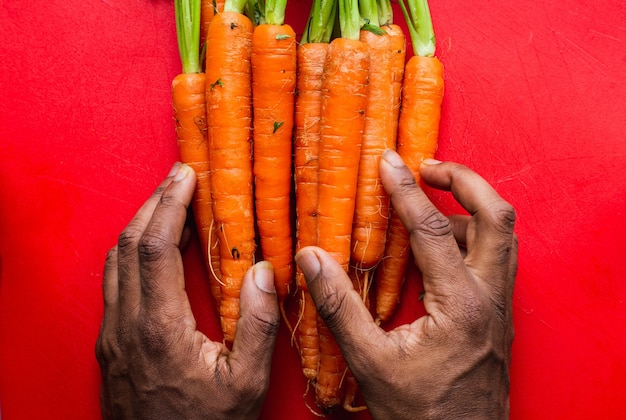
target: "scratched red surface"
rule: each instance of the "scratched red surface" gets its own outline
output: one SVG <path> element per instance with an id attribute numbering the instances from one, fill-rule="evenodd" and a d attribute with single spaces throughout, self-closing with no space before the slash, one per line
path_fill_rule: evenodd
<path id="1" fill-rule="evenodd" d="M 446 90 L 438 158 L 466 163 L 487 178 L 518 210 L 519 266 L 514 305 L 516 331 L 511 376 L 511 419 L 617 419 L 626 416 L 626 246 L 626 155 L 624 106 L 626 97 L 626 4 L 620 0 L 599 0 L 446 2 L 430 0 L 440 55 L 446 70 Z M 171 0 L 135 0 L 35 1 L 5 0 L 0 3 L 0 253 L 0 403 L 2 419 L 85 419 L 98 417 L 99 372 L 93 351 L 102 313 L 101 286 L 104 255 L 126 223 L 177 159 L 169 94 L 170 82 L 179 70 Z M 305 384 L 286 330 L 281 332 L 263 419 L 312 418 L 302 400 Z M 208 334 L 217 337 L 217 326 L 210 303 L 196 243 L 185 254 L 189 294 L 200 325 Z M 408 281 L 405 300 L 393 324 L 408 322 L 421 313 L 415 302 L 419 287 Z M 290 0 L 287 18 L 299 32 L 308 11 L 309 0 Z M 459 210 L 447 195 L 433 192 L 433 199 L 445 213 Z M 368 418 L 367 414 L 335 416 Z"/>

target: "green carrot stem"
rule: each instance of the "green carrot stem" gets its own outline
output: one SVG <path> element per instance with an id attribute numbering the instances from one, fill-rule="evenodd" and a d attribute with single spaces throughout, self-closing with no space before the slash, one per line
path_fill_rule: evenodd
<path id="1" fill-rule="evenodd" d="M 326 43 L 330 42 L 332 36 L 337 13 L 337 0 L 314 0 L 311 9 L 310 15 L 305 28 L 301 41 L 301 43 Z"/>
<path id="2" fill-rule="evenodd" d="M 358 40 L 361 26 L 361 18 L 359 10 L 359 0 L 339 0 L 339 21 L 341 33 L 341 37 L 351 39 Z"/>
<path id="3" fill-rule="evenodd" d="M 248 0 L 244 7 L 243 13 L 252 21 L 255 26 L 257 25 L 266 23 L 265 18 L 265 14 L 264 7 L 265 9 L 265 4 L 264 0 Z"/>
<path id="4" fill-rule="evenodd" d="M 177 38 L 182 67 L 182 72 L 187 74 L 192 73 L 201 73 L 202 67 L 200 57 L 200 14 L 201 9 L 200 0 L 175 0 L 174 4 L 175 8 L 176 28 Z"/>
<path id="5" fill-rule="evenodd" d="M 429 8 L 427 0 L 406 0 L 408 3 L 408 10 L 405 0 L 399 0 L 400 6 L 406 21 L 411 39 L 414 53 L 415 55 L 427 57 L 435 55 L 435 37 Z"/>
<path id="6" fill-rule="evenodd" d="M 393 11 L 390 0 L 377 0 L 377 5 L 379 22 L 380 26 L 389 25 L 393 23 Z"/>
<path id="7" fill-rule="evenodd" d="M 245 9 L 248 0 L 225 0 L 224 8 L 224 12 L 228 12 L 243 13 Z"/>
<path id="8" fill-rule="evenodd" d="M 287 0 L 266 0 L 264 14 L 266 23 L 273 25 L 283 25 L 284 23 Z"/>
<path id="9" fill-rule="evenodd" d="M 361 18 L 364 24 L 367 24 L 375 26 L 380 26 L 380 24 L 378 12 L 378 8 L 376 0 L 358 0 L 358 5 Z"/>

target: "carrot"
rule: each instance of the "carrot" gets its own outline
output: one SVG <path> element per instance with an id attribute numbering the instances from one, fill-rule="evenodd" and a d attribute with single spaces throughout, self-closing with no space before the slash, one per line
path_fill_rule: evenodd
<path id="1" fill-rule="evenodd" d="M 172 80 L 172 99 L 178 144 L 181 161 L 189 165 L 197 174 L 197 183 L 192 204 L 192 208 L 200 241 L 202 253 L 208 270 L 210 291 L 217 310 L 220 299 L 219 270 L 219 256 L 217 252 L 217 236 L 214 228 L 210 180 L 209 175 L 209 154 L 206 136 L 206 119 L 205 74 L 201 72 L 201 67 L 198 43 L 199 19 L 199 0 L 188 2 L 176 0 L 175 5 L 177 35 L 183 71 Z"/>
<path id="2" fill-rule="evenodd" d="M 251 57 L 252 75 L 254 168 L 257 224 L 263 258 L 272 263 L 277 294 L 284 319 L 287 321 L 284 311 L 284 303 L 289 293 L 293 278 L 293 257 L 291 223 L 292 137 L 294 122 L 294 95 L 296 87 L 296 35 L 292 27 L 284 23 L 286 0 L 267 0 L 260 14 L 261 23 L 254 28 Z"/>
<path id="3" fill-rule="evenodd" d="M 295 107 L 294 170 L 296 201 L 296 251 L 306 246 L 317 245 L 317 220 L 320 122 L 321 114 L 322 87 L 321 80 L 331 32 L 329 28 L 335 20 L 337 2 L 333 0 L 329 1 L 315 0 L 300 45 L 297 50 L 297 93 Z M 299 291 L 300 312 L 297 325 L 299 346 L 303 374 L 310 381 L 316 380 L 319 357 L 319 345 L 317 325 L 317 312 L 313 301 L 309 293 L 303 273 L 297 267 L 296 272 L 296 285 Z"/>
<path id="4" fill-rule="evenodd" d="M 218 230 L 222 277 L 220 315 L 225 342 L 231 343 L 234 337 L 236 325 L 239 315 L 239 302 L 240 290 L 244 275 L 254 262 L 255 240 L 251 133 L 252 129 L 251 70 L 250 57 L 253 26 L 251 21 L 241 12 L 246 1 L 227 0 L 224 6 L 224 12 L 215 16 L 209 28 L 206 46 L 206 91 L 212 192 L 215 221 Z"/>
<path id="5" fill-rule="evenodd" d="M 371 62 L 377 64 L 370 67 L 369 97 L 365 114 L 365 121 L 357 187 L 356 204 L 352 235 L 352 251 L 351 258 L 356 267 L 366 270 L 375 267 L 383 257 L 389 217 L 389 198 L 382 185 L 379 174 L 379 164 L 382 153 L 385 149 L 395 149 L 398 115 L 400 104 L 400 91 L 405 60 L 405 41 L 401 28 L 396 25 L 382 27 L 378 25 L 377 6 L 376 1 L 360 1 L 363 18 L 369 22 L 360 32 L 360 40 L 370 46 Z M 366 16 L 364 10 L 369 10 Z"/>
<path id="6" fill-rule="evenodd" d="M 406 63 L 402 94 L 402 104 L 399 119 L 397 150 L 419 183 L 419 166 L 424 159 L 433 157 L 437 148 L 438 134 L 444 88 L 443 67 L 439 59 L 435 57 L 435 38 L 427 0 L 409 0 L 409 10 L 406 6 L 404 0 L 400 0 L 400 4 L 408 26 L 415 55 Z M 386 254 L 377 283 L 377 322 L 381 323 L 389 320 L 398 303 L 405 272 L 410 253 L 409 236 L 396 213 L 392 211 Z"/>
<path id="7" fill-rule="evenodd" d="M 223 11 L 224 5 L 225 0 L 201 0 L 201 8 L 200 41 L 201 46 L 205 44 L 208 31 L 211 22 L 215 16 Z"/>
<path id="8" fill-rule="evenodd" d="M 318 245 L 330 254 L 347 270 L 349 263 L 352 225 L 355 208 L 356 188 L 368 89 L 370 56 L 368 46 L 359 40 L 360 19 L 357 0 L 339 0 L 339 16 L 341 36 L 330 43 L 326 59 L 322 81 L 322 112 L 319 156 L 318 219 Z M 345 374 L 346 367 L 336 342 L 325 326 L 319 324 L 320 358 L 316 387 L 316 402 L 324 410 L 329 410 L 343 402 L 342 380 Z"/>

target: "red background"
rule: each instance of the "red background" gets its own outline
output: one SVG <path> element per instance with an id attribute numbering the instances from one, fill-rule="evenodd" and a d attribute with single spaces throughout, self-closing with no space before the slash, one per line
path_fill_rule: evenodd
<path id="1" fill-rule="evenodd" d="M 519 266 L 514 302 L 516 332 L 512 366 L 511 415 L 513 419 L 623 418 L 626 414 L 626 286 L 625 217 L 626 195 L 626 157 L 624 105 L 626 101 L 626 4 L 620 0 L 536 0 L 464 2 L 430 0 L 439 53 L 446 70 L 446 88 L 438 158 L 466 163 L 487 178 L 518 210 Z M 104 257 L 124 226 L 177 159 L 169 84 L 179 70 L 171 0 L 131 0 L 37 1 L 5 0 L 0 3 L 0 253 L 0 402 L 3 419 L 81 419 L 98 417 L 99 370 L 93 352 L 102 313 L 101 286 Z M 305 384 L 286 330 L 282 331 L 277 348 L 270 391 L 262 418 L 314 418 L 304 407 L 302 396 Z M 196 245 L 185 254 L 190 296 L 200 325 L 213 337 L 218 336 Z M 301 32 L 309 1 L 290 0 L 287 19 Z M 394 323 L 410 321 L 418 311 L 408 297 Z M 435 193 L 433 199 L 446 212 L 458 210 L 448 196 Z M 409 282 L 406 296 L 416 296 L 417 286 Z"/>

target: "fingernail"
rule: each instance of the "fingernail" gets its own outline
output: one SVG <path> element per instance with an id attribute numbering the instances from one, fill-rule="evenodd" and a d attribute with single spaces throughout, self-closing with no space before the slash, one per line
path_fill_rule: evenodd
<path id="1" fill-rule="evenodd" d="M 382 158 L 393 167 L 398 168 L 405 166 L 404 162 L 397 152 L 394 151 L 390 149 L 386 149 L 383 153 Z"/>
<path id="2" fill-rule="evenodd" d="M 428 159 L 424 159 L 422 163 L 426 165 L 436 165 L 442 163 L 441 161 L 435 159 L 429 158 Z"/>
<path id="3" fill-rule="evenodd" d="M 181 165 L 181 162 L 176 162 L 172 167 L 169 173 L 168 172 L 168 177 L 171 177 L 177 174 Z"/>
<path id="4" fill-rule="evenodd" d="M 272 264 L 266 261 L 262 261 L 253 266 L 253 275 L 255 283 L 259 289 L 267 293 L 274 294 L 276 293 L 274 282 L 273 268 Z"/>
<path id="5" fill-rule="evenodd" d="M 310 280 L 316 277 L 320 271 L 321 267 L 317 255 L 313 251 L 307 250 L 303 250 L 296 254 L 295 259 L 296 262 L 302 271 L 306 279 Z"/>
<path id="6" fill-rule="evenodd" d="M 178 182 L 184 179 L 189 174 L 192 169 L 187 165 L 183 164 L 181 164 L 174 178 L 173 182 Z"/>

